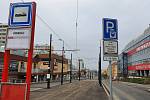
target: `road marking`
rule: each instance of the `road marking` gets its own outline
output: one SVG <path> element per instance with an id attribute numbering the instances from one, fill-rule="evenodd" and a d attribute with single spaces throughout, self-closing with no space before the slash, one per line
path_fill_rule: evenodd
<path id="1" fill-rule="evenodd" d="M 108 97 L 109 97 L 109 94 L 106 88 L 102 82 L 102 85 Z"/>
<path id="2" fill-rule="evenodd" d="M 42 89 L 44 88 L 31 88 L 30 90 L 31 92 Z"/>
<path id="3" fill-rule="evenodd" d="M 102 85 L 108 97 L 110 96 L 108 86 L 106 84 L 105 86 L 103 82 Z M 116 93 L 113 93 L 113 99 L 116 100 L 122 100 L 118 98 L 120 97 L 117 97 Z"/>

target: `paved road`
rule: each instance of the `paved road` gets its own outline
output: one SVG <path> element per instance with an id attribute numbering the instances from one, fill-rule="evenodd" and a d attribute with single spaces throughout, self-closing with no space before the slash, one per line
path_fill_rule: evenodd
<path id="1" fill-rule="evenodd" d="M 31 84 L 31 88 L 30 91 L 33 91 L 45 88 L 47 88 L 47 83 L 45 82 L 43 83 L 35 83 Z M 55 87 L 53 86 L 61 85 L 61 83 L 59 82 L 51 82 L 50 85 L 50 87 Z M 69 81 L 64 81 L 63 84 L 65 84 L 69 83 Z"/>
<path id="2" fill-rule="evenodd" d="M 149 92 L 144 88 L 142 88 L 137 85 L 136 86 L 134 85 L 127 84 L 123 82 L 113 82 L 113 96 L 114 100 L 150 100 L 150 92 Z M 107 86 L 108 89 L 108 82 L 104 82 Z"/>
<path id="3" fill-rule="evenodd" d="M 102 89 L 104 88 L 99 87 L 99 85 L 97 81 L 98 80 L 84 80 L 83 82 L 83 80 L 79 82 L 74 82 L 70 84 L 65 84 L 61 86 L 60 85 L 53 87 L 50 89 L 42 89 L 35 91 L 31 92 L 31 100 L 108 100 L 108 98 L 104 90 Z"/>

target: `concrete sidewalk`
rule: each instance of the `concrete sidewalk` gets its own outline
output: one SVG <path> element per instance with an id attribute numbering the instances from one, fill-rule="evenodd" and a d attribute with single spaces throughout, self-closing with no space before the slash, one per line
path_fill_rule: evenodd
<path id="1" fill-rule="evenodd" d="M 42 89 L 31 92 L 31 97 L 30 95 L 31 100 L 108 100 L 108 98 L 105 92 L 102 87 L 100 87 L 97 80 L 83 80 L 79 82 L 79 81 L 74 82 L 70 84 L 70 83 L 62 85 L 55 86 L 50 89 Z"/>
<path id="2" fill-rule="evenodd" d="M 113 88 L 113 99 L 116 100 L 149 100 L 150 96 L 150 93 L 148 91 L 149 87 L 150 89 L 149 85 L 145 85 L 133 83 L 117 81 L 113 81 L 112 90 Z M 106 89 L 105 89 L 108 93 L 109 96 L 109 81 L 107 80 L 103 80 L 104 87 L 106 87 Z"/>

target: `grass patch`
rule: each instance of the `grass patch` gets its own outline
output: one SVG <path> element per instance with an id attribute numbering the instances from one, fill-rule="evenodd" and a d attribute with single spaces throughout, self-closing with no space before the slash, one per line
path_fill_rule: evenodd
<path id="1" fill-rule="evenodd" d="M 122 79 L 122 81 L 127 82 L 135 83 L 142 84 L 150 84 L 150 78 L 126 78 Z"/>

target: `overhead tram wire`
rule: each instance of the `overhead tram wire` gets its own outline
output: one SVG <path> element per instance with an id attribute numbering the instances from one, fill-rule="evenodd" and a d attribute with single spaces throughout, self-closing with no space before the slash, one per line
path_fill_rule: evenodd
<path id="1" fill-rule="evenodd" d="M 37 18 L 50 30 L 60 39 L 64 40 L 63 41 L 65 40 L 61 38 L 60 35 L 59 35 L 55 32 L 53 28 L 51 28 L 49 24 L 40 16 L 37 14 L 36 13 Z M 71 46 L 70 46 L 65 42 L 63 43 L 69 48 L 71 48 Z M 20 0 L 24 3 L 26 1 L 22 0 Z"/>

